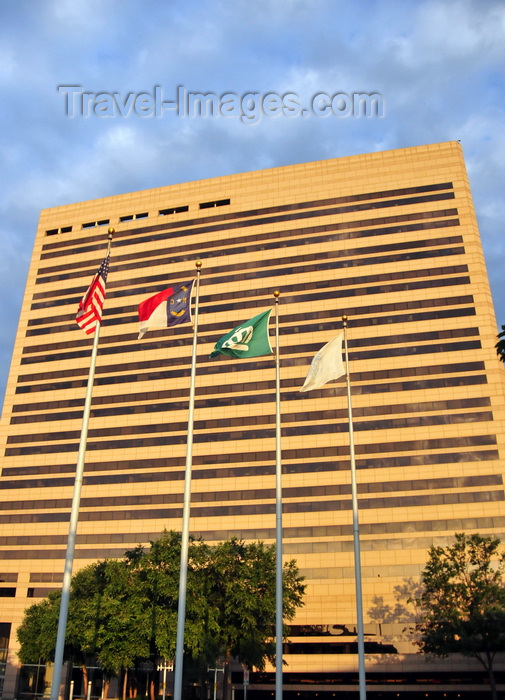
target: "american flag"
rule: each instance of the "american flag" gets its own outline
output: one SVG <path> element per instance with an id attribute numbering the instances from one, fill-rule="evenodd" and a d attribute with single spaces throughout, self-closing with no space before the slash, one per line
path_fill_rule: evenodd
<path id="1" fill-rule="evenodd" d="M 102 312 L 104 301 L 106 295 L 105 290 L 106 281 L 109 268 L 109 255 L 106 256 L 79 305 L 76 317 L 76 322 L 86 334 L 91 334 L 95 331 L 96 325 L 101 322 Z"/>

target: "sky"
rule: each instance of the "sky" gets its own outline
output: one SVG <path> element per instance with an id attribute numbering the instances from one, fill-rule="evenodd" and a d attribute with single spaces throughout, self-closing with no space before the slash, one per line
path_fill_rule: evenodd
<path id="1" fill-rule="evenodd" d="M 496 309 L 498 329 L 505 321 L 505 4 L 504 0 L 135 0 L 3 0 L 0 17 L 0 243 L 0 403 L 4 392 L 35 234 L 41 209 L 112 195 L 253 170 L 459 139 L 464 151 Z M 191 116 L 175 106 L 178 94 L 215 94 L 216 116 Z M 354 94 L 375 95 L 369 111 L 353 112 Z"/>

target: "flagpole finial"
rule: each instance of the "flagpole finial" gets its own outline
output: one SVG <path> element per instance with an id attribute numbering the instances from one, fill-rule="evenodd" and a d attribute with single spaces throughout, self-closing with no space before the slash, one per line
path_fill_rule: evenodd
<path id="1" fill-rule="evenodd" d="M 347 321 L 348 319 L 347 315 L 344 315 L 342 318 L 342 319 L 344 326 L 347 325 Z"/>
<path id="2" fill-rule="evenodd" d="M 113 235 L 115 232 L 115 231 L 114 227 L 109 227 L 108 230 L 109 237 L 108 235 L 109 240 L 112 240 Z"/>
<path id="3" fill-rule="evenodd" d="M 202 267 L 202 261 L 198 259 L 195 263 L 195 264 L 198 270 L 199 269 Z"/>
<path id="4" fill-rule="evenodd" d="M 273 292 L 275 298 L 278 299 L 279 295 L 280 297 L 280 292 L 279 290 L 275 290 L 274 293 Z"/>

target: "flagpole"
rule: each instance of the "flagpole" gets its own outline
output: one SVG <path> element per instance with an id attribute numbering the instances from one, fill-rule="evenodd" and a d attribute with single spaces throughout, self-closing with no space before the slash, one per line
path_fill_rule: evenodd
<path id="1" fill-rule="evenodd" d="M 352 496 L 353 528 L 354 544 L 355 576 L 356 602 L 357 617 L 358 639 L 359 683 L 360 700 L 366 700 L 366 685 L 364 651 L 363 608 L 362 601 L 360 546 L 357 491 L 356 478 L 356 472 L 353 427 L 350 380 L 347 339 L 347 316 L 343 316 L 342 320 L 343 322 L 345 357 L 345 365 L 347 388 L 349 431 Z"/>
<path id="2" fill-rule="evenodd" d="M 181 547 L 177 629 L 174 686 L 174 700 L 182 700 L 182 687 L 184 638 L 187 580 L 187 574 L 189 543 L 189 526 L 191 491 L 192 455 L 193 443 L 194 409 L 195 390 L 196 360 L 200 276 L 202 264 L 198 259 L 195 264 L 197 269 L 193 337 L 193 343 L 190 388 L 186 459 Z"/>
<path id="3" fill-rule="evenodd" d="M 61 680 L 66 630 L 74 555 L 78 521 L 81 490 L 83 478 L 84 466 L 94 377 L 101 323 L 97 320 L 95 330 L 83 415 L 72 502 L 63 579 L 55 653 L 51 693 L 51 700 L 58 700 Z M 110 226 L 109 230 L 107 255 L 109 257 L 114 229 Z"/>
<path id="4" fill-rule="evenodd" d="M 280 408 L 280 370 L 279 347 L 279 299 L 280 293 L 277 289 L 274 293 L 275 301 L 275 333 L 276 345 L 275 354 L 276 376 L 276 696 L 276 700 L 282 700 L 283 684 L 283 603 L 282 568 L 282 478 L 281 451 L 281 431 Z"/>

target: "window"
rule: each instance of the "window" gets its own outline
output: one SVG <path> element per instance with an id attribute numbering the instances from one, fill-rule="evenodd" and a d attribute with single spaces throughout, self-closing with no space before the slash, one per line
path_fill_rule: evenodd
<path id="1" fill-rule="evenodd" d="M 189 211 L 189 206 L 187 205 L 183 205 L 185 206 L 173 207 L 160 210 L 159 211 L 159 216 L 164 216 L 172 214 L 185 212 Z"/>
<path id="2" fill-rule="evenodd" d="M 230 203 L 230 199 L 222 199 L 224 200 L 220 200 L 203 203 L 200 203 L 199 208 L 202 209 L 212 208 L 227 205 L 231 204 Z"/>
<path id="3" fill-rule="evenodd" d="M 93 228 L 95 227 L 108 225 L 110 223 L 110 219 L 106 219 L 97 221 L 91 222 L 89 222 L 82 224 L 82 229 L 86 229 Z"/>
<path id="4" fill-rule="evenodd" d="M 47 230 L 46 229 L 46 234 L 47 236 L 59 234 L 57 233 L 67 233 L 72 231 L 72 226 L 65 226 L 67 227 L 63 227 Z"/>
<path id="5" fill-rule="evenodd" d="M 137 219 L 143 219 L 148 217 L 148 212 L 143 212 L 143 213 L 121 216 L 118 221 L 122 222 L 131 221 Z"/>
<path id="6" fill-rule="evenodd" d="M 0 597 L 15 597 L 16 589 L 15 587 L 11 587 L 7 588 L 0 588 Z"/>

